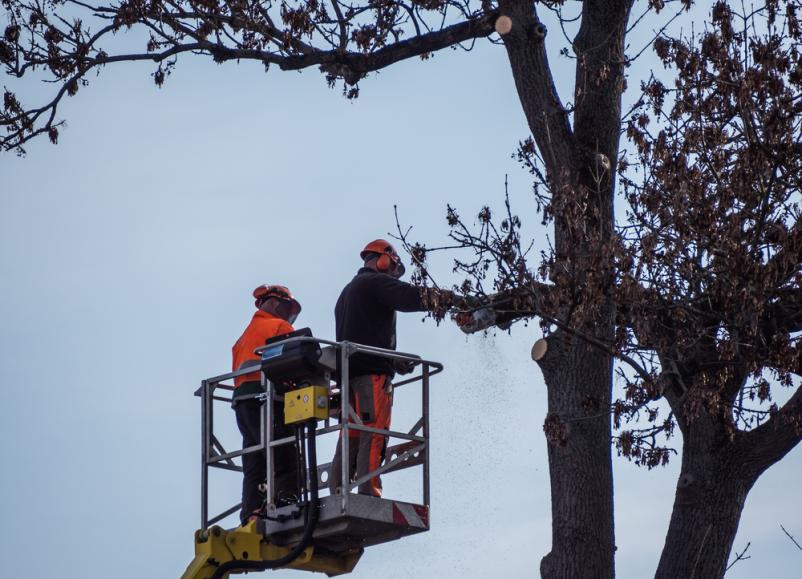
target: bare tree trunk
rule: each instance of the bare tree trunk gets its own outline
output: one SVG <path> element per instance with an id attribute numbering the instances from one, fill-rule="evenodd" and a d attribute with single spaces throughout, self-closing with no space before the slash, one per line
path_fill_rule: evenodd
<path id="1" fill-rule="evenodd" d="M 551 489 L 552 521 L 552 550 L 541 562 L 542 578 L 600 579 L 614 577 L 613 485 L 610 445 L 611 426 L 609 413 L 612 361 L 583 342 L 559 332 L 549 337 L 547 354 L 540 363 L 548 388 L 549 415 L 546 422 Z"/>
<path id="2" fill-rule="evenodd" d="M 719 579 L 723 577 L 747 495 L 755 480 L 745 473 L 734 445 L 725 443 L 724 447 L 717 449 L 694 447 L 692 436 L 690 444 L 684 443 L 681 474 L 678 481 L 671 520 L 655 579 Z"/>
<path id="3" fill-rule="evenodd" d="M 499 12 L 506 19 L 501 30 L 520 101 L 547 172 L 553 200 L 555 220 L 555 285 L 568 293 L 591 282 L 604 288 L 605 249 L 613 234 L 613 196 L 621 117 L 621 97 L 624 87 L 624 38 L 632 0 L 613 0 L 583 3 L 582 25 L 573 46 L 577 54 L 574 126 L 570 127 L 570 112 L 564 107 L 555 88 L 544 42 L 546 31 L 531 2 L 499 1 Z M 541 562 L 541 574 L 544 579 L 612 579 L 614 575 L 614 527 L 610 405 L 612 384 L 612 361 L 609 355 L 565 333 L 559 331 L 548 338 L 548 351 L 539 362 L 547 385 L 549 411 L 544 427 L 548 441 L 552 512 L 552 550 Z M 612 341 L 614 309 L 610 303 L 599 303 L 593 313 L 580 320 L 581 330 L 599 340 Z M 571 325 L 570 310 L 560 315 Z"/>

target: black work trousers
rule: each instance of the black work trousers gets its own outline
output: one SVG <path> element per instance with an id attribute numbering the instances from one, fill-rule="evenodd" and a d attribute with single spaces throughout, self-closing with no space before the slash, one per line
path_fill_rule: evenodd
<path id="1" fill-rule="evenodd" d="M 266 456 L 264 452 L 252 452 L 242 456 L 243 470 L 242 505 L 240 516 L 241 522 L 245 523 L 250 515 L 261 509 L 266 497 L 265 493 L 259 490 L 259 485 L 266 481 Z M 274 466 L 275 496 L 278 504 L 295 502 L 298 491 L 298 455 L 295 443 L 274 447 Z M 260 444 L 261 436 L 260 430 L 262 407 L 263 403 L 253 398 L 235 402 L 234 407 L 238 426 L 243 438 L 243 448 Z M 274 427 L 273 432 L 273 440 L 292 436 L 296 433 L 294 427 L 285 425 L 283 421 L 284 412 L 283 403 L 274 401 L 273 406 Z"/>

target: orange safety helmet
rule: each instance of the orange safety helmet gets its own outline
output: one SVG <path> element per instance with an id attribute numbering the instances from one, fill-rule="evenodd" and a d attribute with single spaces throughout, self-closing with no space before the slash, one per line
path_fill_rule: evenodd
<path id="1" fill-rule="evenodd" d="M 302 309 L 300 304 L 293 296 L 291 292 L 286 286 L 278 285 L 270 285 L 266 284 L 260 286 L 253 290 L 253 295 L 255 299 L 255 305 L 258 309 L 264 301 L 270 298 L 274 298 L 292 304 L 292 313 L 293 319 L 296 318 Z"/>
<path id="2" fill-rule="evenodd" d="M 369 254 L 374 253 L 379 255 L 376 265 L 377 269 L 384 273 L 395 273 L 399 278 L 405 273 L 405 267 L 393 246 L 385 240 L 381 239 L 376 239 L 366 245 L 364 249 L 360 252 L 360 256 L 364 261 Z"/>

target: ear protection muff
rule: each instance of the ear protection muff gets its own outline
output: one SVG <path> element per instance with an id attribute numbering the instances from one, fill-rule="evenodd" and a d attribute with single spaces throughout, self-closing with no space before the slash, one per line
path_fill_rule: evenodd
<path id="1" fill-rule="evenodd" d="M 390 271 L 393 267 L 393 261 L 391 257 L 387 254 L 381 254 L 378 258 L 376 262 L 376 266 L 378 270 L 382 272 L 386 272 Z"/>
<path id="2" fill-rule="evenodd" d="M 377 254 L 375 267 L 380 272 L 387 273 L 395 277 L 399 277 L 404 274 L 405 269 L 401 260 L 390 243 L 382 239 L 376 239 L 366 245 L 359 256 L 364 260 L 371 254 Z"/>

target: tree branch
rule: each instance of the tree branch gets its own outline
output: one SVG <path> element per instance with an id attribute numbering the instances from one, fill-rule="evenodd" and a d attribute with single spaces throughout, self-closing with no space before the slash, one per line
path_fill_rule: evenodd
<path id="1" fill-rule="evenodd" d="M 745 556 L 746 553 L 751 545 L 751 542 L 748 542 L 744 549 L 739 553 L 736 552 L 736 556 L 734 560 L 726 567 L 725 571 L 729 571 L 734 565 L 740 561 L 750 559 L 752 556 Z"/>
<path id="2" fill-rule="evenodd" d="M 72 2 L 107 24 L 91 37 L 78 20 L 74 31 L 68 26 L 64 30 L 36 25 L 49 19 L 60 20 L 58 12 L 46 14 L 33 5 L 24 7 L 35 16 L 25 26 L 30 35 L 27 47 L 19 43 L 19 32 L 14 43 L 0 46 L 4 67 L 10 76 L 22 77 L 29 69 L 46 69 L 60 87 L 52 101 L 41 107 L 23 107 L 11 93 L 6 99 L 5 111 L 0 110 L 0 126 L 9 129 L 0 138 L 0 149 L 19 149 L 26 142 L 42 132 L 48 132 L 55 143 L 57 136 L 55 113 L 65 93 L 72 94 L 92 70 L 114 63 L 144 61 L 160 62 L 184 53 L 210 54 L 217 62 L 236 60 L 255 60 L 287 70 L 300 70 L 317 66 L 331 81 L 341 77 L 349 85 L 354 85 L 366 75 L 396 63 L 491 34 L 498 12 L 491 11 L 474 14 L 460 9 L 464 21 L 386 44 L 376 25 L 356 24 L 351 21 L 364 10 L 351 8 L 346 15 L 335 2 L 337 20 L 320 20 L 339 25 L 339 39 L 330 43 L 328 32 L 317 28 L 316 38 L 333 48 L 321 50 L 301 40 L 303 34 L 291 27 L 287 30 L 278 29 L 262 5 L 256 6 L 257 13 L 245 14 L 232 8 L 202 9 L 193 4 L 191 10 L 184 10 L 182 2 L 165 1 L 144 7 L 125 2 L 118 6 L 93 7 L 79 2 Z M 99 41 L 133 26 L 145 26 L 153 35 L 146 51 L 114 54 L 98 47 Z M 365 30 L 369 38 L 360 44 L 358 34 Z M 354 44 L 352 51 L 345 50 L 344 39 Z M 352 34 L 347 37 L 342 35 L 347 25 Z M 399 38 L 399 32 L 388 38 Z M 415 30 L 421 29 L 415 20 Z"/>
<path id="3" fill-rule="evenodd" d="M 511 29 L 502 38 L 508 54 L 517 91 L 530 129 L 539 149 L 548 173 L 552 180 L 571 181 L 574 152 L 574 139 L 568 120 L 568 113 L 557 92 L 552 75 L 543 38 L 534 35 L 534 30 L 545 30 L 531 3 L 511 0 L 501 0 L 499 4 L 499 13 L 511 19 Z M 570 175 L 562 175 L 567 169 Z"/>
<path id="4" fill-rule="evenodd" d="M 780 460 L 802 440 L 802 386 L 799 386 L 789 400 L 770 419 L 754 430 L 744 433 L 745 453 L 746 451 L 745 464 L 758 475 Z"/>
<path id="5" fill-rule="evenodd" d="M 794 544 L 798 549 L 802 550 L 802 547 L 795 539 L 784 527 L 781 523 L 780 527 L 782 530 Z"/>

